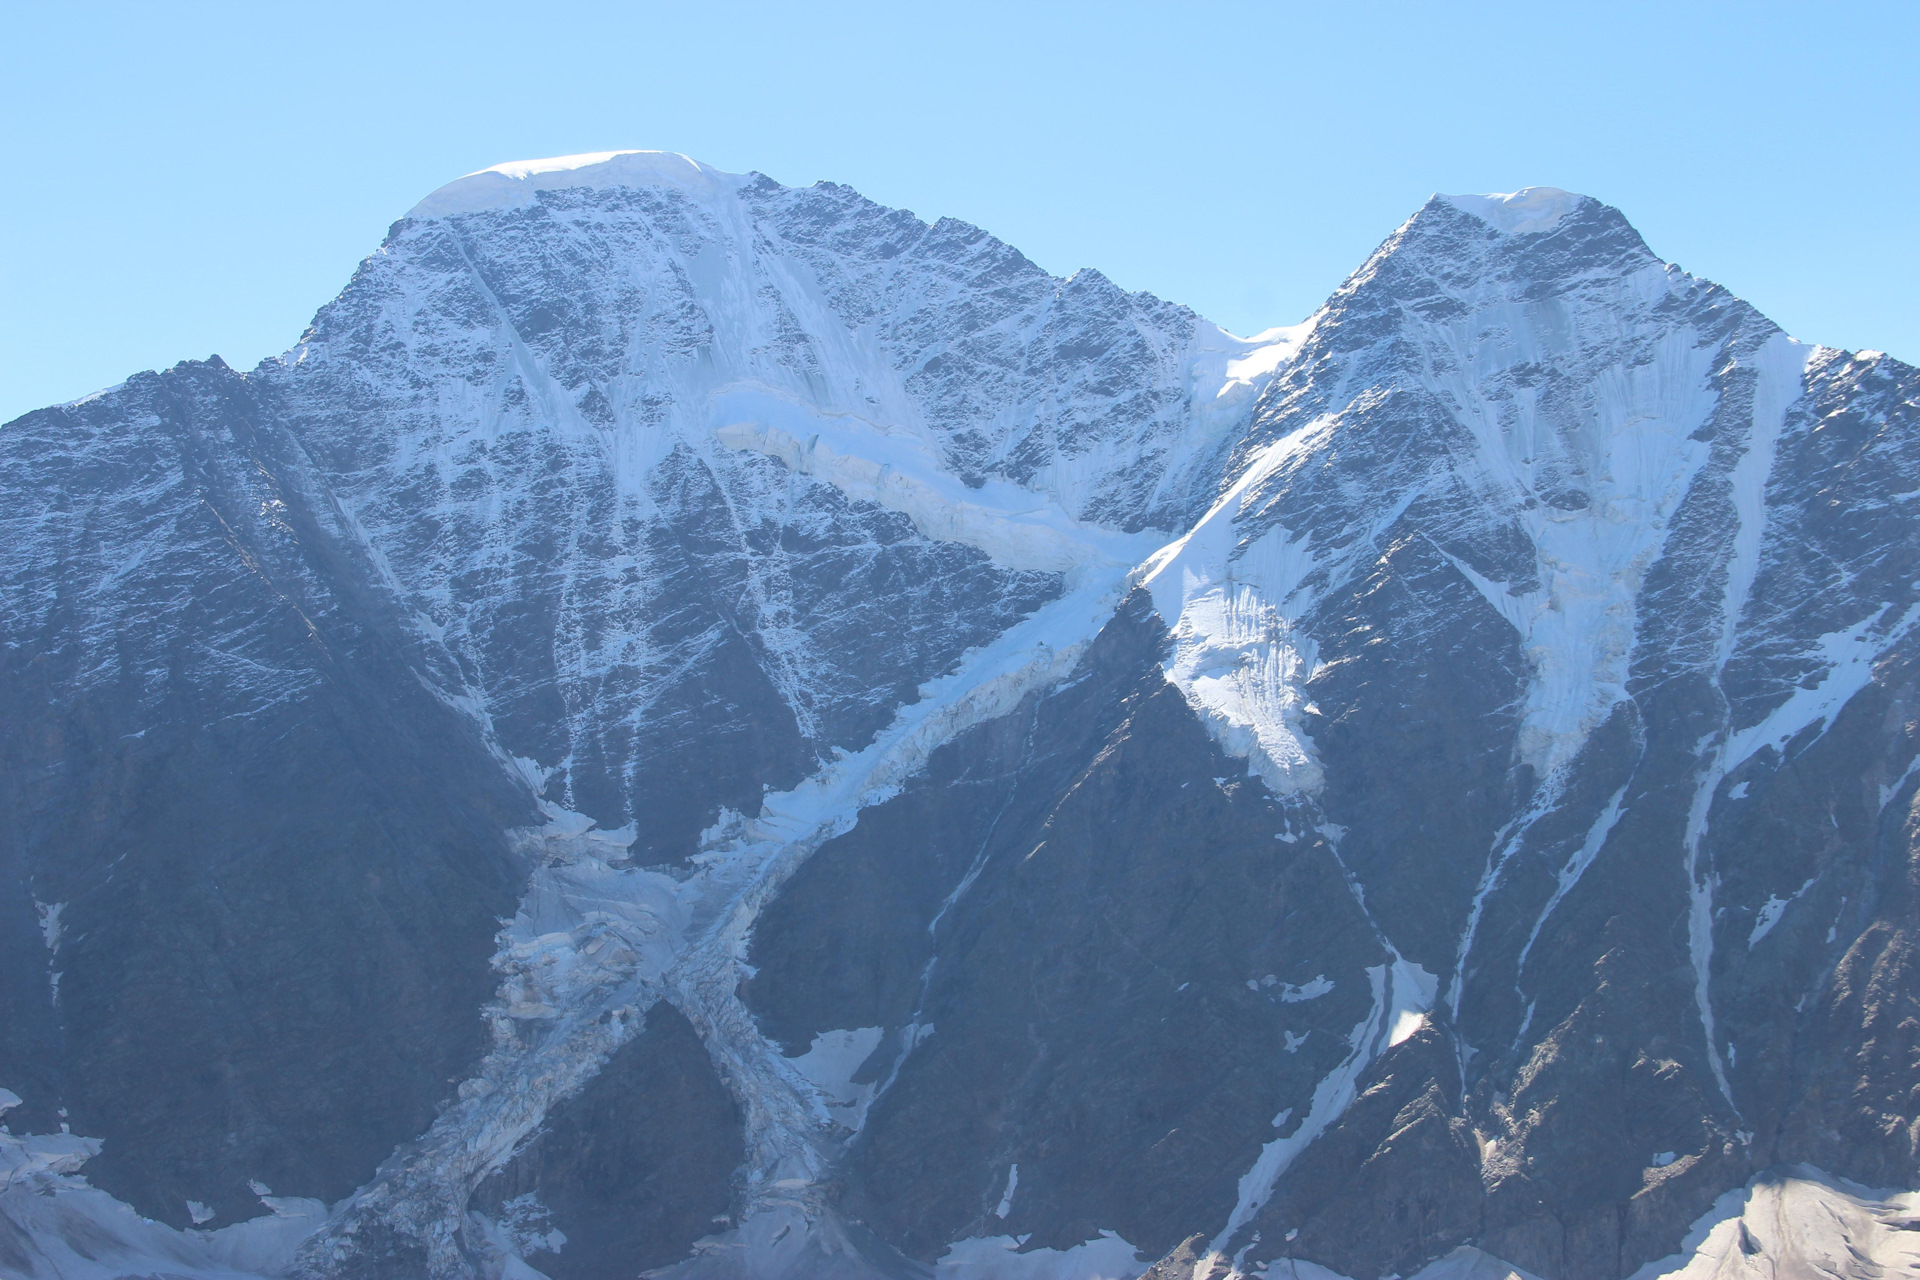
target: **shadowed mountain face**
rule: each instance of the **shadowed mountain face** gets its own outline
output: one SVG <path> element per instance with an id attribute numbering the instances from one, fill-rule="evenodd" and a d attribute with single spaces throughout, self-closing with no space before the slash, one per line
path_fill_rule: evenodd
<path id="1" fill-rule="evenodd" d="M 1616 210 L 1560 191 L 1433 199 L 1302 326 L 1244 340 L 1087 271 L 1062 282 L 976 229 L 646 152 L 488 170 L 438 191 L 403 220 L 292 352 L 249 373 L 190 363 L 0 427 L 0 945 L 1 1271 L 38 1276 L 592 1277 L 1260 1275 L 1289 1259 L 1358 1279 L 1518 1268 L 1547 1280 L 1615 1280 L 1641 1268 L 1886 1267 L 1906 1259 L 1903 1188 L 1916 1185 L 1915 638 L 1920 612 L 1920 373 L 1885 357 L 1800 345 L 1736 298 L 1659 261 Z"/>

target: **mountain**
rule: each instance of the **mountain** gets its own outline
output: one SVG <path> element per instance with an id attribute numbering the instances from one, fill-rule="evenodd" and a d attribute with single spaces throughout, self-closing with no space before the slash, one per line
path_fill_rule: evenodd
<path id="1" fill-rule="evenodd" d="M 834 183 L 802 189 L 630 151 L 497 167 L 439 189 L 403 218 L 292 351 L 247 373 L 191 362 L 0 427 L 0 1001 L 0 1272 L 34 1276 L 542 1277 L 1378 1277 L 1875 1276 L 1920 1261 L 1915 839 L 1920 373 L 1888 357 L 1798 344 L 1737 298 L 1656 258 L 1617 210 L 1561 191 L 1433 198 L 1304 324 L 1246 339 L 1087 270 L 1061 281 L 973 226 L 885 209 Z"/>

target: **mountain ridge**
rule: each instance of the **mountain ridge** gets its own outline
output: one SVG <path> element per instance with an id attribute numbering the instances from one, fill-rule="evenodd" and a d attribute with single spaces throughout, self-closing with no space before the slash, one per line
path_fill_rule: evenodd
<path id="1" fill-rule="evenodd" d="M 247 373 L 185 365 L 6 425 L 9 721 L 75 728 L 8 739 L 23 827 L 7 849 L 17 958 L 6 1069 L 35 1132 L 51 1132 L 55 1099 L 108 1145 L 86 1170 L 174 1228 L 174 1263 L 244 1231 L 257 1182 L 283 1229 L 247 1266 L 304 1275 L 604 1274 L 641 1256 L 582 1227 L 585 1152 L 539 1144 L 629 1045 L 662 1045 L 629 1108 L 672 1140 L 616 1148 L 653 1170 L 738 1141 L 739 1169 L 702 1173 L 643 1260 L 688 1275 L 1004 1272 L 995 1239 L 1026 1240 L 1035 1277 L 1174 1256 L 1251 1273 L 1298 1256 L 1354 1277 L 1416 1270 L 1467 1247 L 1544 1277 L 1620 1277 L 1664 1257 L 1734 1189 L 1787 1164 L 1906 1186 L 1915 1151 L 1892 1131 L 1904 1060 L 1875 1046 L 1912 944 L 1898 886 L 1914 769 L 1898 719 L 1915 588 L 1898 505 L 1920 462 L 1904 435 L 1920 376 L 1900 364 L 1794 344 L 1744 303 L 1659 261 L 1615 209 L 1553 189 L 1429 200 L 1304 324 L 1243 340 L 1089 271 L 1060 281 L 977 229 L 886 210 L 833 183 L 798 190 L 655 153 L 607 153 L 486 169 L 427 196 L 290 352 Z M 374 1119 L 339 1089 L 323 1122 L 392 1157 L 290 1163 L 284 1069 L 268 1062 L 208 1096 L 273 1118 L 210 1159 L 191 1126 L 139 1125 L 183 1077 L 135 1080 L 84 1045 L 159 1035 L 111 1011 L 125 978 L 103 936 L 164 956 L 114 884 L 128 851 L 197 894 L 294 856 L 401 894 L 461 903 L 419 939 L 458 958 L 434 968 L 400 945 L 357 1010 L 301 1023 L 263 994 L 254 1013 L 324 1063 L 369 1036 L 466 1058 L 453 1099 L 412 1065 L 413 1096 Z M 378 871 L 316 819 L 264 859 L 246 835 L 294 767 L 366 757 L 356 723 L 399 725 L 377 826 L 465 808 L 494 815 L 471 829 L 429 877 L 403 852 Z M 168 717 L 240 726 L 174 782 L 181 819 L 75 797 L 151 789 L 117 746 Z M 254 975 L 277 975 L 272 925 L 234 915 L 220 928 Z M 258 1036 L 209 1001 L 187 1049 Z M 240 817 L 205 870 L 195 816 L 220 803 Z M 206 780 L 250 757 L 265 794 L 218 799 Z M 335 939 L 297 965 L 324 987 L 357 963 Z M 70 1204 L 96 1204 L 75 1163 L 35 1175 Z M 274 707 L 334 729 L 288 756 Z M 702 1101 L 706 1132 L 650 1110 L 653 1091 Z M 55 1259 L 63 1229 L 37 1221 L 26 1268 Z M 449 1028 L 484 1005 L 483 1041 Z"/>

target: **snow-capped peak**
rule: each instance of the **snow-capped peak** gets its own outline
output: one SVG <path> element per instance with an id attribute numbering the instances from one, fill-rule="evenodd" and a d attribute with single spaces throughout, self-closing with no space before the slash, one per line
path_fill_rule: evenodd
<path id="1" fill-rule="evenodd" d="M 1441 197 L 1461 211 L 1477 217 L 1503 232 L 1511 234 L 1530 234 L 1550 231 L 1587 197 L 1552 187 L 1540 186 L 1525 188 L 1512 193 L 1445 195 Z"/>
<path id="2" fill-rule="evenodd" d="M 590 153 L 504 163 L 462 177 L 435 190 L 408 212 L 412 219 L 428 219 L 532 204 L 536 191 L 557 189 L 670 188 L 693 194 L 710 195 L 735 190 L 749 179 L 713 169 L 682 154 L 664 151 L 627 150 Z"/>

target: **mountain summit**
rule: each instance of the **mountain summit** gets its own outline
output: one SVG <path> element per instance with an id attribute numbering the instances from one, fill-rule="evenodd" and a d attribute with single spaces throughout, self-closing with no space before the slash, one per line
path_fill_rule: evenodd
<path id="1" fill-rule="evenodd" d="M 503 164 L 445 185 L 413 208 L 290 352 L 249 372 L 190 362 L 0 427 L 0 1055 L 1 1271 L 51 1277 L 904 1277 L 1542 1276 L 1873 1274 L 1915 1253 L 1915 843 L 1920 373 L 1889 358 L 1799 344 L 1729 293 L 1660 261 L 1616 209 L 1554 188 L 1429 200 L 1304 324 L 1245 339 L 1088 270 L 1062 281 L 974 226 L 887 209 L 831 182 L 799 189 L 652 151 Z"/>

